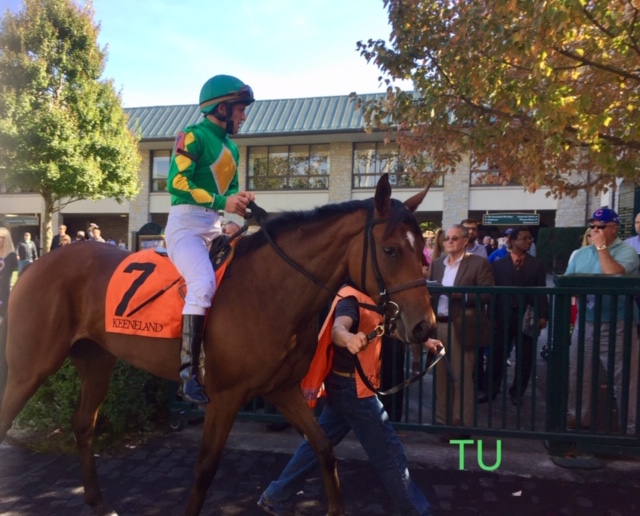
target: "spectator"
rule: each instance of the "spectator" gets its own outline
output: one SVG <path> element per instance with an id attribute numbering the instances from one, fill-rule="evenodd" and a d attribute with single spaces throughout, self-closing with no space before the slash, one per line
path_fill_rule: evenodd
<path id="1" fill-rule="evenodd" d="M 90 223 L 88 228 L 87 235 L 87 240 L 94 240 L 94 233 L 95 229 L 99 229 L 99 227 L 98 225 L 94 223 Z"/>
<path id="2" fill-rule="evenodd" d="M 581 246 L 579 247 L 584 247 L 590 245 L 591 245 L 591 229 L 587 228 L 581 240 Z M 579 248 L 575 250 L 574 250 L 570 256 L 569 260 L 569 264 L 570 263 L 579 249 Z"/>
<path id="3" fill-rule="evenodd" d="M 18 270 L 19 276 L 29 264 L 38 259 L 38 255 L 37 250 L 35 243 L 31 239 L 31 235 L 29 232 L 25 232 L 23 236 L 23 241 L 19 243 L 18 248 Z"/>
<path id="4" fill-rule="evenodd" d="M 635 249 L 638 254 L 640 254 L 640 211 L 635 217 L 635 229 L 636 235 L 630 237 L 625 240 L 625 244 L 626 243 Z"/>
<path id="5" fill-rule="evenodd" d="M 80 230 L 78 232 L 77 230 L 76 236 L 74 241 L 76 242 L 80 241 L 84 241 L 86 240 L 86 236 L 84 231 Z"/>
<path id="6" fill-rule="evenodd" d="M 18 261 L 9 229 L 0 226 L 0 350 L 4 351 L 4 344 L 6 340 L 6 334 L 7 330 L 6 319 L 9 295 L 13 274 L 18 268 Z"/>
<path id="7" fill-rule="evenodd" d="M 636 235 L 626 239 L 625 242 L 634 248 L 640 256 L 640 211 L 635 218 L 635 229 Z M 640 294 L 635 297 L 636 305 L 640 311 Z M 640 335 L 640 324 L 638 324 L 637 327 L 638 334 Z M 640 269 L 637 271 L 640 272 Z"/>
<path id="8" fill-rule="evenodd" d="M 491 238 L 492 237 L 488 235 L 483 238 L 483 244 L 485 248 L 486 254 L 487 252 L 487 258 L 494 250 L 493 244 L 491 243 L 495 241 Z"/>
<path id="9" fill-rule="evenodd" d="M 584 337 L 584 346 L 579 343 L 579 324 L 574 327 L 570 351 L 570 369 L 569 428 L 575 427 L 578 419 L 582 428 L 591 427 L 591 416 L 592 372 L 595 367 L 601 367 L 608 371 L 609 363 L 613 361 L 614 394 L 620 405 L 620 414 L 627 413 L 627 431 L 634 435 L 636 431 L 636 411 L 638 383 L 638 337 L 636 332 L 630 332 L 631 347 L 630 352 L 630 377 L 628 403 L 627 407 L 622 407 L 622 383 L 623 375 L 625 304 L 622 300 L 618 301 L 615 320 L 611 320 L 611 296 L 603 296 L 599 324 L 595 325 L 595 301 L 588 298 L 586 303 L 578 303 L 579 318 L 585 318 Z M 569 263 L 565 274 L 592 274 L 611 275 L 630 274 L 638 271 L 639 261 L 638 255 L 633 248 L 618 238 L 620 220 L 616 212 L 607 208 L 602 208 L 595 211 L 590 223 L 592 245 L 580 248 Z M 581 351 L 584 358 L 581 371 L 578 370 L 578 356 Z M 577 414 L 578 391 L 581 396 L 581 413 Z M 598 335 L 598 355 L 594 354 L 594 343 Z M 582 379 L 581 386 L 577 383 L 579 375 Z M 638 323 L 637 312 L 633 317 Z M 593 364 L 594 359 L 598 361 L 599 365 Z M 609 357 L 612 342 L 614 346 Z"/>
<path id="10" fill-rule="evenodd" d="M 508 255 L 510 248 L 510 241 L 509 237 L 513 229 L 509 228 L 505 230 L 503 235 L 504 239 L 504 246 L 500 247 L 489 256 L 489 262 L 493 262 Z"/>
<path id="11" fill-rule="evenodd" d="M 101 231 L 96 225 L 93 229 L 93 236 L 91 240 L 102 243 L 105 243 L 104 237 L 103 239 L 101 235 Z"/>
<path id="12" fill-rule="evenodd" d="M 432 261 L 432 256 L 434 245 L 434 237 L 435 235 L 433 231 L 429 230 L 423 232 L 423 239 L 424 243 L 423 254 L 423 262 L 422 271 L 425 278 L 427 278 L 430 265 Z"/>
<path id="13" fill-rule="evenodd" d="M 487 255 L 486 250 L 483 245 L 477 242 L 478 221 L 471 219 L 464 219 L 460 224 L 467 229 L 469 237 L 469 241 L 466 250 L 466 252 L 477 255 L 486 259 Z"/>
<path id="14" fill-rule="evenodd" d="M 442 295 L 433 303 L 437 310 L 437 333 L 445 348 L 452 366 L 455 382 L 450 378 L 446 366 L 440 361 L 436 366 L 436 421 L 440 424 L 448 424 L 447 415 L 452 411 L 452 420 L 449 424 L 469 426 L 473 424 L 473 408 L 475 397 L 473 375 L 475 366 L 476 338 L 484 342 L 489 329 L 489 323 L 483 310 L 476 312 L 476 295 L 465 295 L 457 293 L 452 295 L 451 310 L 448 296 Z M 461 225 L 454 225 L 446 231 L 445 242 L 445 250 L 447 254 L 434 261 L 431 268 L 430 279 L 438 282 L 445 286 L 494 286 L 494 279 L 490 264 L 485 258 L 467 252 L 469 235 L 467 228 Z M 480 318 L 481 336 L 477 335 L 476 318 Z M 451 438 L 467 436 L 446 436 L 442 438 L 447 443 Z M 465 341 L 461 340 L 464 335 Z"/>
<path id="15" fill-rule="evenodd" d="M 516 344 L 516 367 L 513 383 L 508 391 L 513 405 L 520 406 L 530 378 L 535 353 L 534 346 L 534 335 L 528 333 L 523 330 L 522 314 L 527 317 L 527 312 L 520 307 L 516 295 L 500 294 L 496 298 L 495 325 L 495 339 L 493 347 L 492 378 L 488 378 L 484 391 L 478 398 L 479 403 L 487 402 L 489 398 L 495 399 L 499 392 L 503 377 L 503 365 L 505 357 L 505 351 L 509 351 L 512 345 Z M 525 287 L 546 286 L 546 274 L 543 263 L 527 253 L 533 239 L 527 227 L 517 227 L 510 233 L 511 249 L 509 255 L 493 262 L 492 267 L 496 286 L 513 287 Z M 546 295 L 539 297 L 539 318 L 535 323 L 540 330 L 546 327 L 548 318 L 548 301 Z M 525 302 L 533 310 L 536 305 L 534 296 L 526 296 Z"/>
<path id="16" fill-rule="evenodd" d="M 60 240 L 63 235 L 66 235 L 67 227 L 67 226 L 63 224 L 58 227 L 58 234 L 54 236 L 52 242 L 51 246 L 51 250 L 55 249 L 61 246 Z"/>
<path id="17" fill-rule="evenodd" d="M 444 240 L 445 234 L 442 228 L 438 228 L 435 232 L 434 237 L 434 247 L 432 252 L 431 257 L 432 262 L 443 254 L 444 254 Z"/>

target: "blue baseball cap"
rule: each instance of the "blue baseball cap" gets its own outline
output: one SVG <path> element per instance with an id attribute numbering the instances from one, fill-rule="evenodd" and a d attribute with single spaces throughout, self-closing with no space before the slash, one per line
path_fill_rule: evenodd
<path id="1" fill-rule="evenodd" d="M 612 222 L 616 224 L 620 224 L 620 220 L 617 213 L 613 210 L 608 208 L 600 208 L 594 212 L 591 220 L 595 221 L 599 221 L 605 223 Z"/>

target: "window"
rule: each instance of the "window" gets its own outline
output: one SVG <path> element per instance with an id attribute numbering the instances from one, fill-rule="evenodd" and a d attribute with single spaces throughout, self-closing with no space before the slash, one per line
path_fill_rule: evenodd
<path id="1" fill-rule="evenodd" d="M 424 183 L 420 176 L 431 174 L 435 172 L 428 165 L 422 173 L 414 174 L 409 173 L 408 161 L 400 155 L 397 144 L 393 143 L 385 144 L 381 142 L 354 143 L 353 162 L 353 188 L 374 188 L 382 175 L 388 172 L 390 182 L 393 187 L 421 187 Z M 434 186 L 442 186 L 443 182 L 442 177 L 438 177 Z"/>
<path id="2" fill-rule="evenodd" d="M 163 192 L 167 191 L 167 181 L 171 155 L 171 151 L 167 150 L 155 150 L 151 152 L 151 192 Z"/>
<path id="3" fill-rule="evenodd" d="M 250 147 L 248 151 L 248 190 L 319 189 L 327 189 L 329 184 L 330 163 L 329 156 L 329 144 L 314 145 L 272 146 Z"/>

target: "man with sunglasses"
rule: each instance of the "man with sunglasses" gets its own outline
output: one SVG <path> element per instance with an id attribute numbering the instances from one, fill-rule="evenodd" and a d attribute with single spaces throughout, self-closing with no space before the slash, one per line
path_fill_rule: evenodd
<path id="1" fill-rule="evenodd" d="M 595 302 L 592 296 L 587 296 L 586 302 L 579 304 L 580 317 L 585 319 L 582 378 L 582 385 L 577 385 L 578 374 L 579 324 L 574 330 L 571 343 L 570 374 L 569 427 L 575 425 L 578 386 L 581 391 L 581 413 L 579 417 L 582 427 L 589 427 L 591 423 L 592 361 L 595 331 L 599 332 L 599 362 L 606 372 L 609 362 L 609 350 L 610 332 L 614 333 L 615 344 L 614 363 L 614 391 L 619 404 L 623 401 L 621 395 L 623 371 L 625 305 L 622 299 L 618 300 L 616 320 L 610 321 L 611 303 L 611 296 L 602 296 L 601 317 L 599 326 L 595 326 Z M 589 222 L 591 244 L 577 250 L 574 258 L 570 261 L 565 274 L 590 274 L 617 275 L 634 273 L 638 270 L 639 262 L 638 255 L 633 248 L 618 238 L 620 220 L 616 212 L 608 208 L 600 208 L 594 212 Z M 631 358 L 627 430 L 633 434 L 636 427 L 636 399 L 638 376 L 638 344 L 636 332 L 631 332 Z M 634 318 L 637 322 L 639 314 L 635 313 Z"/>
<path id="2" fill-rule="evenodd" d="M 216 75 L 207 81 L 201 89 L 199 108 L 204 117 L 200 122 L 185 128 L 176 138 L 168 176 L 168 190 L 171 195 L 171 206 L 165 233 L 168 255 L 185 280 L 187 287 L 183 317 L 180 376 L 182 381 L 181 395 L 187 401 L 203 405 L 209 401 L 198 380 L 198 368 L 205 318 L 216 288 L 215 277 L 209 257 L 209 250 L 213 241 L 223 233 L 218 212 L 222 210 L 244 217 L 248 203 L 255 199 L 251 192 L 238 191 L 239 150 L 229 136 L 237 133 L 246 118 L 245 110 L 254 100 L 252 89 L 234 76 Z"/>
<path id="3" fill-rule="evenodd" d="M 436 365 L 436 422 L 440 424 L 471 426 L 473 422 L 473 406 L 475 397 L 473 373 L 475 369 L 476 349 L 486 343 L 489 326 L 489 322 L 483 309 L 478 310 L 475 294 L 454 293 L 450 296 L 440 295 L 432 304 L 437 307 L 437 335 L 444 345 L 452 367 L 453 379 L 442 361 Z M 446 254 L 435 260 L 430 269 L 430 280 L 438 282 L 444 286 L 494 286 L 494 275 L 487 259 L 468 252 L 469 231 L 464 225 L 453 225 L 446 231 L 444 241 L 444 250 Z M 445 443 L 456 437 L 461 437 L 465 435 L 444 435 L 442 439 Z M 482 297 L 482 303 L 489 302 L 489 294 Z"/>

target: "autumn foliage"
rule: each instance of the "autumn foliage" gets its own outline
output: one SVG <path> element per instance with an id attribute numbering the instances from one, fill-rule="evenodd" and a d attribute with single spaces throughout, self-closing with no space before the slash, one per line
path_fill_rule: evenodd
<path id="1" fill-rule="evenodd" d="M 408 92 L 389 86 L 386 97 L 363 105 L 369 126 L 389 131 L 407 156 L 428 157 L 434 169 L 444 173 L 454 167 L 464 155 L 472 155 L 472 165 L 498 170 L 501 182 L 520 181 L 530 192 L 547 185 L 554 195 L 571 195 L 584 188 L 600 191 L 611 187 L 617 177 L 637 182 L 640 157 L 640 7 L 632 0 L 384 0 L 392 30 L 389 42 L 372 40 L 357 43 L 361 54 L 380 69 L 387 84 L 397 79 L 412 80 L 414 91 Z"/>

